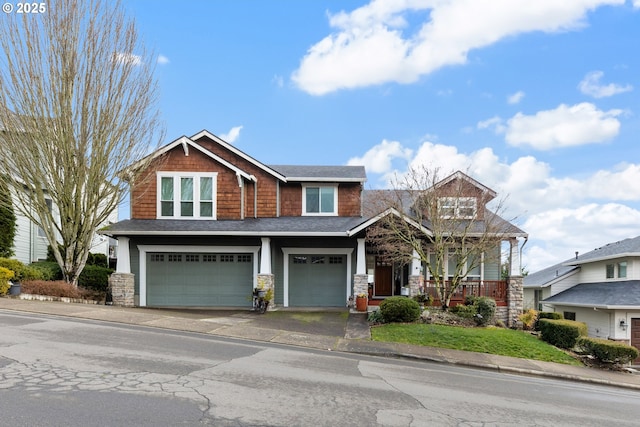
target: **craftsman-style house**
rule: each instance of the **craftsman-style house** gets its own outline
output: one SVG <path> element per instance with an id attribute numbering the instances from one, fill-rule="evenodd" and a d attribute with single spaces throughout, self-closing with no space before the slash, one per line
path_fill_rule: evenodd
<path id="1" fill-rule="evenodd" d="M 380 217 L 364 215 L 363 194 L 366 174 L 363 166 L 300 166 L 266 165 L 209 132 L 203 131 L 190 137 L 184 136 L 159 149 L 142 162 L 130 167 L 144 169 L 135 182 L 131 182 L 131 218 L 107 227 L 102 233 L 118 239 L 118 266 L 112 280 L 114 300 L 126 305 L 165 307 L 250 307 L 252 289 L 259 286 L 273 288 L 273 307 L 344 307 L 355 294 L 372 290 L 371 299 L 401 294 L 401 288 L 410 287 L 415 294 L 423 281 L 421 266 L 377 265 L 375 252 L 367 244 L 366 229 Z M 498 266 L 483 266 L 477 270 L 477 280 L 500 280 Z M 512 253 L 518 254 L 518 237 L 527 236 L 514 226 Z M 460 172 L 456 177 L 470 178 Z"/>

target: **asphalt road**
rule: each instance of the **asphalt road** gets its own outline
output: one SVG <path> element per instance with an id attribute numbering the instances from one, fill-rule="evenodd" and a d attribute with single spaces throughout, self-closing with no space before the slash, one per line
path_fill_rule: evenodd
<path id="1" fill-rule="evenodd" d="M 424 362 L 372 357 L 207 336 L 198 334 L 38 315 L 0 313 L 0 425 L 13 426 L 314 426 L 512 426 L 626 426 L 637 425 L 640 418 L 639 392 L 629 390 L 541 378 L 525 377 Z"/>

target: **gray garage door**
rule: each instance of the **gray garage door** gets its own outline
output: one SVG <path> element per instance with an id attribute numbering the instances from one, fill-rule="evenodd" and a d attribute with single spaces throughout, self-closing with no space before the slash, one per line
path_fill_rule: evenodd
<path id="1" fill-rule="evenodd" d="M 251 307 L 250 297 L 253 286 L 253 255 L 233 253 L 224 254 L 200 253 L 147 253 L 147 306 L 245 307 Z"/>
<path id="2" fill-rule="evenodd" d="M 346 255 L 314 255 L 297 254 L 289 256 L 289 305 L 293 307 L 342 307 L 346 305 L 346 278 L 347 272 Z"/>

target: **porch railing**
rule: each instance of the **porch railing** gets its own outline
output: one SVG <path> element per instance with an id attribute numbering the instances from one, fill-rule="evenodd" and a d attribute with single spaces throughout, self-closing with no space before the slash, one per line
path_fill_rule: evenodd
<path id="1" fill-rule="evenodd" d="M 467 280 L 463 280 L 456 291 L 452 296 L 450 306 L 454 306 L 459 304 L 463 304 L 466 296 L 471 295 L 479 297 L 484 296 L 493 298 L 498 306 L 505 306 L 507 303 L 507 281 Z M 428 294 L 438 304 L 440 303 L 434 281 L 430 280 L 424 280 L 424 293 Z M 450 286 L 450 281 L 446 281 L 446 285 Z"/>

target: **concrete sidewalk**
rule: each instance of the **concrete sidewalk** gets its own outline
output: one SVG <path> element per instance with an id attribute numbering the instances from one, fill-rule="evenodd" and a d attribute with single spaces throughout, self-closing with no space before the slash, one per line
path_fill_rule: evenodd
<path id="1" fill-rule="evenodd" d="M 364 313 L 347 313 L 343 310 L 335 311 L 315 311 L 311 317 L 316 317 L 313 322 L 308 322 L 309 312 L 305 312 L 304 317 L 294 310 L 281 310 L 259 315 L 250 311 L 234 310 L 186 310 L 115 307 L 111 306 L 41 301 L 31 301 L 5 297 L 0 299 L 0 310 L 8 310 L 96 320 L 185 331 L 328 350 L 381 356 L 410 358 L 477 368 L 490 369 L 508 373 L 543 376 L 592 383 L 603 384 L 640 390 L 640 375 L 502 356 L 404 344 L 371 341 L 369 327 Z"/>

